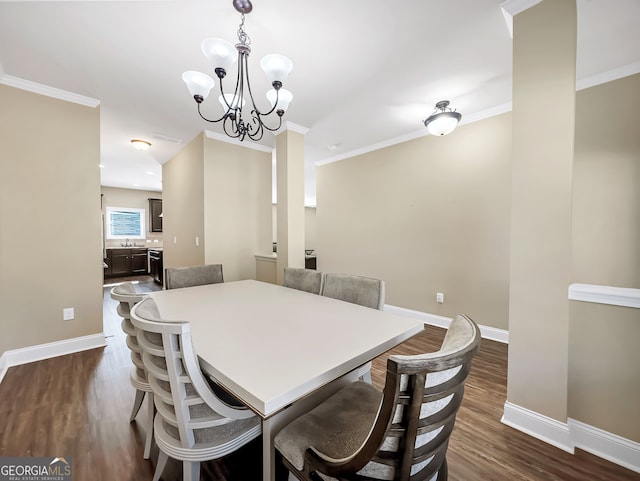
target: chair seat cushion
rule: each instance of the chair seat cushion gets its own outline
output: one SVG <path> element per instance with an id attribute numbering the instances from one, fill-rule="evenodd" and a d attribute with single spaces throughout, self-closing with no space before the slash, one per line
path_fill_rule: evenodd
<path id="1" fill-rule="evenodd" d="M 382 392 L 366 382 L 359 381 L 346 386 L 308 413 L 295 420 L 278 433 L 274 440 L 275 446 L 284 457 L 299 470 L 303 469 L 305 451 L 311 447 L 330 458 L 337 459 L 346 459 L 356 453 L 368 436 L 375 422 L 382 400 Z"/>

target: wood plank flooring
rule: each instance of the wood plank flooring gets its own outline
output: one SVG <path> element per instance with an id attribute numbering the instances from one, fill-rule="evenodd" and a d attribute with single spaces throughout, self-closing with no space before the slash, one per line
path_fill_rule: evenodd
<path id="1" fill-rule="evenodd" d="M 106 347 L 18 366 L 10 368 L 0 386 L 0 456 L 65 456 L 73 459 L 74 481 L 151 480 L 158 453 L 155 445 L 149 461 L 142 458 L 145 433 L 137 421 L 128 422 L 135 391 L 129 382 L 130 359 L 114 304 L 105 288 L 104 310 Z M 639 481 L 640 475 L 579 450 L 571 455 L 499 423 L 506 395 L 507 345 L 484 340 L 466 385 L 465 396 L 448 449 L 449 481 L 493 480 L 498 481 Z M 259 439 L 225 459 L 203 463 L 201 479 L 221 481 L 257 481 L 261 479 Z M 428 325 L 423 332 L 389 352 L 411 354 L 437 350 L 445 331 Z M 374 385 L 381 386 L 387 353 L 374 361 L 373 370 Z M 175 461 L 170 463 L 162 479 L 166 481 L 181 480 L 181 464 Z M 148 278 L 137 278 L 139 292 L 158 289 Z"/>

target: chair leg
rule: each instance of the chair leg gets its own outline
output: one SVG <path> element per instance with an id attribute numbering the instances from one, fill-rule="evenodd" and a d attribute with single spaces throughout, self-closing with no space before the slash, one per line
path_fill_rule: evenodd
<path id="1" fill-rule="evenodd" d="M 143 402 L 144 397 L 145 395 L 145 391 L 139 390 L 140 389 L 136 390 L 136 396 L 134 402 L 133 408 L 130 417 L 130 423 L 134 420 L 138 413 Z"/>
<path id="2" fill-rule="evenodd" d="M 183 481 L 199 481 L 200 477 L 200 462 L 198 461 L 191 462 L 183 461 Z"/>
<path id="3" fill-rule="evenodd" d="M 153 480 L 151 481 L 159 481 L 160 478 L 166 466 L 168 459 L 168 455 L 160 449 Z"/>
<path id="4" fill-rule="evenodd" d="M 362 375 L 362 380 L 369 384 L 372 384 L 372 378 L 371 371 L 369 370 Z"/>
<path id="5" fill-rule="evenodd" d="M 275 457 L 275 481 L 288 481 L 289 477 L 289 471 L 285 465 L 282 458 L 282 454 L 276 450 Z"/>
<path id="6" fill-rule="evenodd" d="M 153 438 L 153 432 L 155 409 L 153 393 L 149 392 L 147 395 L 147 416 L 145 428 L 146 428 L 146 436 L 144 452 L 143 457 L 145 459 L 149 459 L 150 455 L 151 446 Z"/>

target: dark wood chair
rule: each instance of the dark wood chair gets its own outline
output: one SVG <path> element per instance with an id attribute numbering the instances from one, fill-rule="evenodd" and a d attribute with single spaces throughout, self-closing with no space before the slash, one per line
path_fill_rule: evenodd
<path id="1" fill-rule="evenodd" d="M 290 471 L 301 481 L 315 481 L 336 479 L 342 481 L 390 480 L 399 481 L 448 480 L 446 453 L 448 443 L 463 396 L 465 381 L 470 371 L 472 360 L 480 348 L 480 332 L 474 321 L 463 315 L 457 315 L 451 324 L 439 351 L 415 356 L 391 355 L 388 360 L 385 385 L 382 393 L 370 384 L 359 381 L 347 386 L 309 412 L 282 429 L 275 438 L 277 464 L 276 469 L 277 480 L 286 480 Z"/>

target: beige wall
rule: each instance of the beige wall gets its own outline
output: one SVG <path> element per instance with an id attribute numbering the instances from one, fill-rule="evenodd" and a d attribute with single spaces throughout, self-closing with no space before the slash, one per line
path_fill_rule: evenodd
<path id="1" fill-rule="evenodd" d="M 467 312 L 481 324 L 508 329 L 511 186 L 511 113 L 459 127 L 453 134 L 442 138 L 426 137 L 335 163 L 318 167 L 317 242 L 319 269 L 377 276 L 387 281 L 387 303 L 447 317 L 458 311 Z M 640 135 L 640 74 L 578 92 L 576 99 L 575 151 L 572 192 L 570 282 L 640 288 Z M 569 302 L 568 379 L 567 414 L 571 418 L 640 443 L 640 425 L 628 421 L 637 417 L 637 401 L 640 397 L 640 352 L 636 345 L 640 335 L 640 310 L 574 301 Z M 547 353 L 524 346 L 532 363 Z M 435 291 L 440 289 L 446 293 L 444 305 L 435 304 Z M 561 294 L 566 300 L 568 285 L 562 287 Z"/>
<path id="2" fill-rule="evenodd" d="M 173 158 L 162 167 L 163 184 L 163 243 L 164 247 L 163 258 L 164 268 L 173 267 L 203 265 L 205 261 L 204 247 L 206 240 L 204 234 L 204 134 L 199 134 Z M 199 245 L 194 241 L 199 237 Z"/>
<path id="3" fill-rule="evenodd" d="M 150 232 L 151 227 L 149 215 L 149 198 L 162 199 L 162 192 L 108 187 L 101 187 L 104 213 L 107 207 L 117 207 L 143 209 L 145 210 L 146 243 L 143 244 L 147 247 L 162 247 L 163 233 L 158 233 Z M 120 246 L 123 240 L 106 240 L 106 247 Z M 143 243 L 142 240 L 136 240 L 135 243 Z"/>
<path id="4" fill-rule="evenodd" d="M 640 74 L 598 86 L 577 93 L 575 161 L 573 183 L 573 221 L 572 282 L 640 289 L 640 129 Z M 640 399 L 640 309 L 572 301 L 570 308 L 569 375 L 569 417 L 640 443 L 640 422 L 628 422 L 638 418 L 638 403 Z"/>
<path id="5" fill-rule="evenodd" d="M 454 134 L 443 137 L 427 136 L 339 162 L 317 167 L 317 250 L 319 270 L 377 277 L 386 280 L 386 304 L 451 317 L 460 312 L 467 313 L 479 323 L 503 329 L 508 329 L 508 305 L 511 124 L 511 114 L 504 114 L 487 120 L 459 127 Z M 436 291 L 445 293 L 445 304 L 436 304 Z"/>
<path id="6" fill-rule="evenodd" d="M 272 173 L 271 154 L 240 146 L 206 138 L 205 143 L 204 179 L 205 187 L 204 201 L 205 233 L 205 263 L 222 263 L 225 281 L 257 278 L 255 253 L 268 253 L 272 247 L 271 238 L 271 179 Z"/>
<path id="7" fill-rule="evenodd" d="M 207 263 L 222 263 L 225 281 L 255 278 L 255 253 L 269 252 L 271 247 L 271 154 L 207 138 L 201 133 L 176 156 L 163 166 L 163 230 L 165 267 L 200 265 Z"/>
<path id="8" fill-rule="evenodd" d="M 99 108 L 91 108 L 0 85 L 0 224 L 0 304 L 2 308 L 0 319 L 0 352 L 102 332 L 102 258 L 101 249 Z M 63 321 L 63 308 L 75 308 L 75 320 Z"/>

